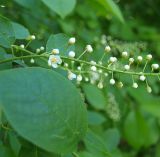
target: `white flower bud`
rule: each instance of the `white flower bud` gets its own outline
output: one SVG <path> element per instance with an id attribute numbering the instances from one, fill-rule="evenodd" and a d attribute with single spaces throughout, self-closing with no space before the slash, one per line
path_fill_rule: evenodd
<path id="1" fill-rule="evenodd" d="M 106 46 L 105 49 L 106 54 L 107 53 L 111 51 L 111 50 L 110 46 Z"/>
<path id="2" fill-rule="evenodd" d="M 54 55 L 59 54 L 59 49 L 53 49 L 52 52 L 52 54 L 56 54 Z"/>
<path id="3" fill-rule="evenodd" d="M 22 43 L 20 46 L 23 50 L 25 47 Z"/>
<path id="4" fill-rule="evenodd" d="M 137 87 L 138 89 L 138 85 L 135 81 L 132 86 L 132 87 L 136 89 Z"/>
<path id="5" fill-rule="evenodd" d="M 137 59 L 139 62 L 142 62 L 143 58 L 142 56 L 138 56 Z"/>
<path id="6" fill-rule="evenodd" d="M 35 35 L 31 35 L 31 40 L 35 40 L 36 39 Z"/>
<path id="7" fill-rule="evenodd" d="M 122 51 L 122 57 L 126 58 L 127 56 L 128 58 L 128 52 L 124 51 L 123 53 Z"/>
<path id="8" fill-rule="evenodd" d="M 76 79 L 77 76 L 75 76 L 77 75 L 69 71 L 68 74 L 68 79 L 71 80 Z"/>
<path id="9" fill-rule="evenodd" d="M 31 57 L 30 63 L 34 64 L 35 62 L 36 61 L 32 58 Z"/>
<path id="10" fill-rule="evenodd" d="M 68 43 L 72 45 L 75 44 L 76 41 L 75 37 L 71 37 L 68 42 Z"/>
<path id="11" fill-rule="evenodd" d="M 115 80 L 114 79 L 110 79 L 110 84 L 113 85 L 115 84 Z"/>
<path id="12" fill-rule="evenodd" d="M 66 67 L 68 67 L 68 63 L 64 63 L 64 67 L 68 68 Z"/>
<path id="13" fill-rule="evenodd" d="M 117 58 L 115 57 L 110 57 L 109 61 L 112 63 L 116 62 L 117 60 Z"/>
<path id="14" fill-rule="evenodd" d="M 91 45 L 87 45 L 86 47 L 86 51 L 90 53 L 94 52 L 93 51 L 93 49 Z"/>
<path id="15" fill-rule="evenodd" d="M 89 78 L 87 77 L 85 77 L 85 81 L 88 82 L 89 80 Z"/>
<path id="16" fill-rule="evenodd" d="M 125 70 L 129 70 L 130 68 L 130 66 L 129 65 L 125 65 L 124 68 Z"/>
<path id="17" fill-rule="evenodd" d="M 97 69 L 96 66 L 91 66 L 91 70 L 94 71 L 98 70 Z"/>
<path id="18" fill-rule="evenodd" d="M 123 86 L 123 83 L 122 82 L 118 82 L 117 86 L 120 88 L 124 87 Z"/>
<path id="19" fill-rule="evenodd" d="M 150 61 L 152 59 L 152 55 L 150 54 L 149 53 L 146 57 L 146 59 Z"/>
<path id="20" fill-rule="evenodd" d="M 138 78 L 142 81 L 145 81 L 146 77 L 143 75 L 142 75 Z"/>
<path id="21" fill-rule="evenodd" d="M 81 70 L 81 66 L 79 66 L 76 68 L 80 71 Z"/>
<path id="22" fill-rule="evenodd" d="M 95 61 L 91 61 L 89 62 L 93 65 L 96 65 L 96 62 Z"/>
<path id="23" fill-rule="evenodd" d="M 159 69 L 159 65 L 157 64 L 152 64 L 152 66 L 151 66 L 153 70 L 155 70 Z"/>
<path id="24" fill-rule="evenodd" d="M 41 51 L 38 47 L 38 49 L 36 49 L 36 53 L 39 53 Z"/>
<path id="25" fill-rule="evenodd" d="M 131 65 L 134 61 L 134 58 L 129 58 L 129 62 Z"/>
<path id="26" fill-rule="evenodd" d="M 105 77 L 108 77 L 108 73 L 104 73 Z"/>
<path id="27" fill-rule="evenodd" d="M 97 71 L 101 74 L 103 72 L 102 69 L 100 69 Z"/>
<path id="28" fill-rule="evenodd" d="M 80 82 L 81 82 L 83 78 L 82 79 L 82 75 L 77 75 L 77 81 Z"/>
<path id="29" fill-rule="evenodd" d="M 41 52 L 42 51 L 45 49 L 42 45 L 40 48 Z"/>
<path id="30" fill-rule="evenodd" d="M 98 86 L 99 89 L 102 89 L 104 87 L 102 82 L 100 81 L 97 86 Z"/>
<path id="31" fill-rule="evenodd" d="M 70 51 L 68 54 L 69 57 L 74 58 L 75 56 L 75 52 L 74 51 Z"/>
<path id="32" fill-rule="evenodd" d="M 101 65 L 102 65 L 102 61 L 99 61 L 98 64 Z"/>
<path id="33" fill-rule="evenodd" d="M 149 86 L 147 86 L 147 92 L 150 93 L 152 92 L 152 88 Z"/>

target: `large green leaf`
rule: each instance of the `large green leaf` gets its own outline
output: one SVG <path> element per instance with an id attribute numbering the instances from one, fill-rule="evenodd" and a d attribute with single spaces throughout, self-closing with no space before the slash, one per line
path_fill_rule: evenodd
<path id="1" fill-rule="evenodd" d="M 46 6 L 47 6 L 52 10 L 62 17 L 63 18 L 65 17 L 72 12 L 76 4 L 76 0 L 42 0 Z"/>
<path id="2" fill-rule="evenodd" d="M 88 131 L 86 137 L 84 141 L 85 143 L 86 149 L 92 154 L 98 157 L 111 157 L 109 152 L 108 151 L 108 150 L 105 144 L 105 141 L 100 137 L 91 131 Z"/>
<path id="3" fill-rule="evenodd" d="M 9 20 L 6 18 L 0 15 L 0 46 L 2 46 L 8 48 L 14 43 L 15 39 L 15 35 L 14 30 L 10 21 L 11 20 Z"/>
<path id="4" fill-rule="evenodd" d="M 87 119 L 85 107 L 82 100 L 80 95 L 72 83 L 54 71 L 41 68 L 20 68 L 16 69 L 3 71 L 0 74 L 0 80 L 1 84 L 0 91 L 0 103 L 8 120 L 16 131 L 23 137 L 28 140 L 40 147 L 48 151 L 53 152 L 60 153 L 64 153 L 72 151 L 76 148 L 78 142 L 84 135 L 86 131 L 87 127 Z"/>
<path id="5" fill-rule="evenodd" d="M 30 34 L 28 30 L 23 26 L 17 23 L 13 22 L 12 23 L 12 24 L 15 34 L 16 39 L 26 39 Z"/>

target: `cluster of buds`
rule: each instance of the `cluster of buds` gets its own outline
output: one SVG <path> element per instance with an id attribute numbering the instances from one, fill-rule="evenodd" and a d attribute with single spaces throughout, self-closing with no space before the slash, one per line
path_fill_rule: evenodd
<path id="1" fill-rule="evenodd" d="M 90 45 L 86 45 L 86 46 L 83 53 L 78 57 L 74 51 L 69 51 L 68 54 L 69 59 L 70 57 L 70 62 L 66 62 L 65 59 L 61 58 L 59 51 L 60 50 L 53 49 L 52 53 L 59 56 L 60 57 L 54 56 L 54 60 L 50 55 L 49 62 L 52 63 L 57 64 L 57 65 L 62 63 L 63 60 L 64 64 L 61 66 L 64 66 L 67 71 L 68 69 L 68 79 L 72 80 L 76 79 L 78 84 L 79 83 L 83 81 L 85 82 L 89 82 L 93 84 L 97 84 L 98 88 L 102 89 L 105 86 L 107 78 L 111 73 L 111 77 L 109 80 L 109 84 L 112 85 L 117 85 L 117 87 L 121 88 L 124 86 L 122 81 L 117 81 L 117 78 L 113 76 L 117 73 L 131 74 L 133 82 L 132 83 L 132 87 L 136 89 L 137 88 L 139 87 L 138 83 L 138 79 L 135 83 L 135 75 L 139 75 L 139 80 L 143 82 L 146 82 L 147 86 L 147 90 L 149 93 L 152 91 L 150 86 L 148 84 L 147 80 L 147 76 L 151 74 L 151 75 L 160 76 L 155 72 L 159 71 L 159 65 L 156 63 L 151 64 L 150 69 L 151 67 L 151 72 L 149 73 L 150 72 L 145 73 L 146 67 L 147 67 L 149 62 L 151 62 L 152 58 L 151 54 L 147 54 L 145 58 L 139 55 L 140 56 L 135 57 L 131 57 L 129 53 L 127 51 L 123 51 L 121 54 L 122 59 L 123 59 L 128 62 L 128 63 L 123 66 L 123 71 L 122 69 L 114 68 L 113 67 L 120 62 L 115 56 L 112 56 L 112 50 L 110 46 L 106 45 L 104 49 L 104 53 L 101 59 L 97 62 L 92 60 L 90 61 L 85 61 L 80 59 L 86 52 L 91 53 L 94 51 L 92 46 Z M 143 65 L 143 61 L 145 64 L 143 70 L 144 71 L 138 71 L 134 70 L 136 65 L 137 68 L 139 65 Z M 69 39 L 68 43 L 72 45 L 76 43 L 76 39 L 73 37 Z M 103 63 L 103 59 L 105 58 L 105 55 L 108 55 L 108 62 Z M 53 66 L 52 67 L 56 68 L 59 66 Z M 74 63 L 77 62 L 76 64 Z"/>
<path id="2" fill-rule="evenodd" d="M 146 83 L 147 91 L 151 94 L 152 90 L 148 83 L 149 76 L 157 76 L 160 81 L 160 69 L 159 64 L 152 62 L 153 58 L 151 54 L 147 54 L 145 57 L 140 55 L 139 56 L 135 56 L 126 50 L 121 52 L 119 58 L 114 56 L 112 46 L 106 43 L 104 47 L 104 50 L 101 58 L 97 59 L 96 57 L 96 61 L 87 59 L 81 59 L 86 53 L 90 54 L 94 52 L 94 48 L 89 44 L 85 46 L 84 51 L 80 54 L 69 48 L 66 56 L 61 55 L 60 48 L 55 47 L 49 52 L 42 52 L 46 49 L 42 46 L 36 49 L 36 54 L 41 55 L 45 54 L 47 56 L 48 54 L 48 65 L 53 68 L 57 68 L 59 67 L 67 71 L 68 79 L 71 80 L 75 80 L 79 84 L 84 81 L 85 82 L 89 82 L 92 84 L 96 84 L 99 89 L 104 88 L 108 81 L 110 85 L 114 86 L 115 85 L 120 88 L 125 86 L 121 80 L 118 74 L 126 74 L 132 77 L 131 81 L 132 87 L 136 89 L 139 87 L 138 82 L 140 81 Z M 65 45 L 71 46 L 76 43 L 76 37 L 71 37 Z M 19 46 L 23 52 L 27 46 L 22 44 Z M 28 40 L 34 40 L 36 37 L 32 35 L 28 37 Z M 31 58 L 30 62 L 35 64 L 35 59 Z M 122 62 L 126 62 L 123 65 Z M 139 69 L 142 68 L 142 70 Z"/>

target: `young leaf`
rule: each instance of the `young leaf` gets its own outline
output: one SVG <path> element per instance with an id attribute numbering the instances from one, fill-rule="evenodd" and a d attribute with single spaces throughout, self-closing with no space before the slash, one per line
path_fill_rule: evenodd
<path id="1" fill-rule="evenodd" d="M 24 138 L 28 140 L 38 146 L 48 151 L 62 154 L 64 153 L 73 151 L 76 147 L 78 142 L 84 135 L 86 131 L 87 127 L 87 122 L 86 110 L 80 95 L 77 90 L 72 83 L 54 71 L 41 68 L 20 68 L 16 69 L 3 71 L 0 74 L 0 104 L 8 120 L 16 131 Z"/>
<path id="2" fill-rule="evenodd" d="M 50 36 L 47 42 L 46 49 L 47 52 L 51 52 L 53 50 L 51 49 L 56 49 L 58 48 L 60 52 L 61 55 L 67 56 L 69 51 L 73 50 L 71 51 L 73 51 L 75 47 L 73 46 L 75 45 L 68 45 L 68 43 L 69 37 L 64 34 L 60 33 L 61 34 L 52 35 Z"/>
<path id="3" fill-rule="evenodd" d="M 23 26 L 17 23 L 13 22 L 12 21 L 12 25 L 15 33 L 15 38 L 18 39 L 26 39 L 30 34 L 28 30 Z"/>
<path id="4" fill-rule="evenodd" d="M 42 0 L 47 7 L 48 5 L 48 7 L 59 15 L 60 15 L 62 19 L 63 18 L 65 17 L 72 12 L 76 4 L 76 0 Z"/>
<path id="5" fill-rule="evenodd" d="M 91 131 L 88 131 L 86 137 L 84 141 L 85 143 L 86 148 L 90 153 L 99 157 L 111 157 L 109 153 L 105 144 L 105 141 L 100 137 Z"/>
<path id="6" fill-rule="evenodd" d="M 157 141 L 159 137 L 159 132 L 157 127 L 155 123 L 155 119 L 145 119 L 141 112 L 139 111 L 131 111 L 128 115 L 125 121 L 124 126 L 124 131 L 125 137 L 130 145 L 136 149 L 138 149 L 142 147 L 147 147 L 157 142 Z"/>
<path id="7" fill-rule="evenodd" d="M 93 85 L 89 84 L 84 84 L 83 86 L 83 90 L 86 96 L 86 98 L 91 105 L 96 109 L 105 109 L 107 102 L 103 93 L 102 90 L 101 90 L 97 87 Z"/>
<path id="8" fill-rule="evenodd" d="M 15 35 L 14 30 L 12 26 L 11 21 L 4 17 L 0 15 L 0 46 L 2 46 L 8 48 L 14 43 L 15 39 Z"/>
<path id="9" fill-rule="evenodd" d="M 122 22 L 124 22 L 124 19 L 122 14 L 117 4 L 112 0 L 97 0 L 106 10 L 110 12 L 115 16 Z"/>

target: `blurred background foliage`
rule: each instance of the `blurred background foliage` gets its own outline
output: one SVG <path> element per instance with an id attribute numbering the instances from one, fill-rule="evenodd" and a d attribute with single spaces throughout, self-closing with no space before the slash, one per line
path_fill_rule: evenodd
<path id="1" fill-rule="evenodd" d="M 16 0 L 0 0 L 0 14 L 6 17 L 12 21 L 17 33 L 17 39 L 24 39 L 29 33 L 35 34 L 38 39 L 31 44 L 30 48 L 34 49 L 45 44 L 50 34 L 64 33 L 70 36 L 75 36 L 77 40 L 76 47 L 77 54 L 83 51 L 85 44 L 93 44 L 95 52 L 90 58 L 97 60 L 101 56 L 105 44 L 111 45 L 114 54 L 119 55 L 119 52 L 126 50 L 132 54 L 144 54 L 153 53 L 155 62 L 160 60 L 160 12 L 159 8 L 160 4 L 159 0 L 91 0 Z M 160 157 L 160 96 L 160 86 L 157 78 L 151 78 L 149 81 L 152 86 L 153 90 L 152 94 L 148 94 L 143 83 L 139 89 L 131 89 L 131 79 L 129 76 L 121 78 L 126 84 L 124 89 L 114 88 L 107 84 L 103 90 L 98 89 L 97 86 L 83 83 L 79 87 L 84 97 L 88 110 L 89 131 L 84 140 L 80 143 L 77 155 L 81 157 L 104 157 L 108 156 L 119 157 Z M 25 152 L 30 152 L 30 157 L 35 156 L 33 146 L 28 144 L 28 142 L 21 139 L 17 135 L 9 133 L 9 148 L 0 141 L 0 157 L 9 157 L 14 156 L 25 157 Z M 40 157 L 51 157 L 56 155 L 49 154 L 39 149 Z M 1 59 L 6 55 L 2 47 L 0 48 L 1 52 Z M 19 44 L 23 41 L 17 40 L 16 42 Z M 9 63 L 5 66 L 11 66 Z M 69 154 L 67 157 L 73 156 Z"/>

